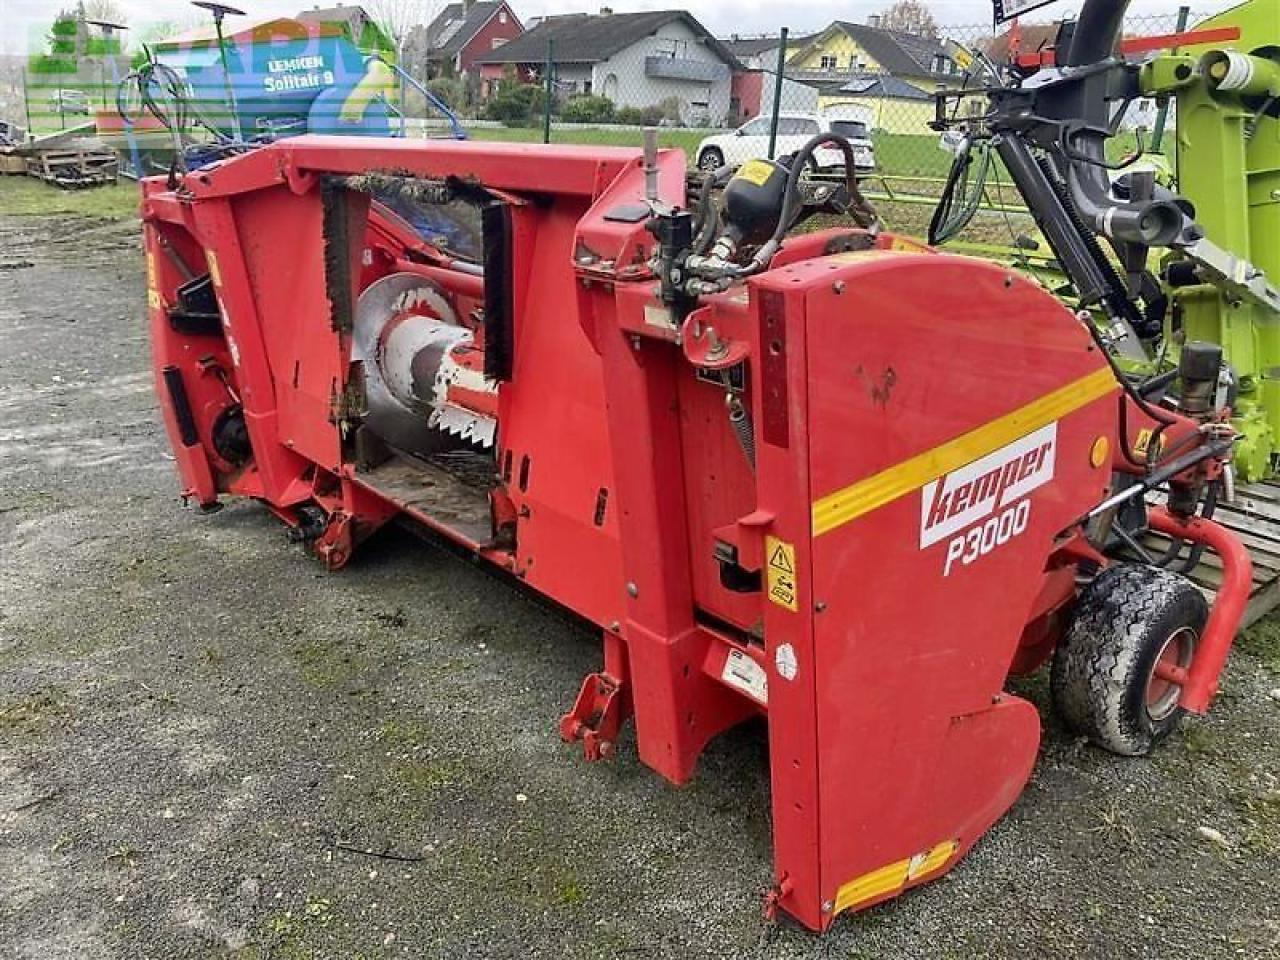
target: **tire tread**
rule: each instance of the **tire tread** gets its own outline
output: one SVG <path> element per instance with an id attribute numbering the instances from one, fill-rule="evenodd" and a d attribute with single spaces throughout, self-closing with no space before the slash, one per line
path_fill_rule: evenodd
<path id="1" fill-rule="evenodd" d="M 1054 656 L 1050 686 L 1057 713 L 1070 727 L 1112 752 L 1130 756 L 1145 755 L 1181 721 L 1181 710 L 1157 724 L 1146 715 L 1144 698 L 1141 711 L 1134 709 L 1134 684 L 1142 684 L 1141 696 L 1145 698 L 1151 644 L 1170 635 L 1170 625 L 1188 619 L 1200 631 L 1208 612 L 1203 596 L 1186 578 L 1160 568 L 1136 564 L 1118 564 L 1102 572 L 1081 594 L 1070 625 Z"/>

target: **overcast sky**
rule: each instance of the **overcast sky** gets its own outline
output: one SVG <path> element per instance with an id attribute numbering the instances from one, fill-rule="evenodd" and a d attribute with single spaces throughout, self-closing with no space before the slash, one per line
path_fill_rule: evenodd
<path id="1" fill-rule="evenodd" d="M 860 21 L 890 5 L 892 0 L 735 0 L 691 0 L 685 6 L 711 30 L 720 35 L 772 32 L 785 23 L 795 32 L 818 29 L 835 19 Z M 29 53 L 32 42 L 38 44 L 51 19 L 61 7 L 70 7 L 74 0 L 0 0 L 0 53 Z M 134 29 L 147 22 L 170 20 L 185 23 L 199 13 L 184 0 L 115 0 Z M 991 21 L 991 0 L 925 0 L 940 25 L 967 25 Z M 599 10 L 602 0 L 509 0 L 521 19 L 552 13 Z M 253 18 L 294 14 L 320 0 L 225 0 L 243 9 Z M 669 0 L 603 0 L 618 12 L 672 8 L 677 5 Z M 1131 10 L 1140 13 L 1174 13 L 1179 0 L 1132 0 Z M 1040 13 L 1054 17 L 1077 10 L 1083 0 L 1061 0 Z M 1224 6 L 1217 0 L 1201 0 L 1197 7 L 1212 10 Z M 417 0 L 426 8 L 439 10 L 444 0 Z"/>

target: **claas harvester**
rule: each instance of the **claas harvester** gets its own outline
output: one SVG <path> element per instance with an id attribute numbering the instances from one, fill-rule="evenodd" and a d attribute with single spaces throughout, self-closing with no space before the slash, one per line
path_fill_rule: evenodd
<path id="1" fill-rule="evenodd" d="M 1042 726 L 1036 707 L 1010 690 L 1010 679 L 1051 663 L 1054 706 L 1072 728 L 1118 754 L 1144 755 L 1187 714 L 1209 710 L 1250 590 L 1250 558 L 1237 539 L 1203 513 L 1205 500 L 1224 485 L 1237 441 L 1220 343 L 1186 341 L 1173 375 L 1144 380 L 1120 365 L 1111 325 L 1006 266 L 946 254 L 886 230 L 857 187 L 848 141 L 822 134 L 784 163 L 761 159 L 690 182 L 683 153 L 659 148 L 651 130 L 642 149 L 300 136 L 143 185 L 148 304 L 158 395 L 184 495 L 208 513 L 230 496 L 259 500 L 335 571 L 384 524 L 407 520 L 596 626 L 604 656 L 567 704 L 558 732 L 593 760 L 608 756 L 631 721 L 640 760 L 676 785 L 689 781 L 709 740 L 751 718 L 767 718 L 775 872 L 765 903 L 815 930 L 947 873 L 1018 798 L 1035 764 Z M 1212 601 L 1134 539 L 1138 527 L 1220 560 L 1223 582 Z M 1095 190 L 1101 220 L 1143 238 L 1150 217 L 1189 230 L 1189 210 L 1160 196 L 1123 202 Z M 1075 43 L 1108 57 L 1120 26 L 1088 2 Z M 844 151 L 846 178 L 816 182 L 805 173 L 817 148 Z M 1025 165 L 1052 164 L 1052 145 L 1026 144 Z M 1126 317 L 1116 291 L 1097 302 Z"/>

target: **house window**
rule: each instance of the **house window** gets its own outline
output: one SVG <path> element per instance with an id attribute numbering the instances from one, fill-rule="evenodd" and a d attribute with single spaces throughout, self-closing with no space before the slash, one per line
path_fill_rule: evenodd
<path id="1" fill-rule="evenodd" d="M 933 72 L 940 74 L 950 74 L 955 72 L 955 66 L 953 62 L 945 56 L 938 55 L 934 57 L 933 66 Z"/>
<path id="2" fill-rule="evenodd" d="M 506 25 L 508 22 L 508 15 L 506 10 L 501 10 L 498 15 L 498 22 L 503 25 Z"/>
<path id="3" fill-rule="evenodd" d="M 866 65 L 862 58 L 857 54 L 850 55 L 850 70 L 854 72 L 861 72 L 865 69 Z"/>
<path id="4" fill-rule="evenodd" d="M 592 92 L 592 82 L 589 78 L 582 81 L 582 93 L 589 96 Z"/>
<path id="5" fill-rule="evenodd" d="M 508 42 L 508 38 L 494 38 L 492 41 L 492 48 L 497 49 L 502 46 Z"/>
<path id="6" fill-rule="evenodd" d="M 835 71 L 838 66 L 838 58 L 834 55 L 823 55 L 820 60 L 820 69 L 826 71 Z"/>

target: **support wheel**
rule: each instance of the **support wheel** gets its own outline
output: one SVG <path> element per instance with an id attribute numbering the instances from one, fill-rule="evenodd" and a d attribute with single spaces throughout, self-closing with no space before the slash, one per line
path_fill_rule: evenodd
<path id="1" fill-rule="evenodd" d="M 1189 667 L 1209 613 L 1205 598 L 1186 578 L 1159 568 L 1136 564 L 1117 564 L 1102 573 L 1080 593 L 1068 631 L 1054 654 L 1050 685 L 1055 709 L 1068 725 L 1106 749 L 1124 756 L 1144 756 L 1179 726 L 1184 712 L 1179 705 L 1178 673 Z"/>
<path id="2" fill-rule="evenodd" d="M 709 147 L 700 154 L 698 160 L 698 169 L 706 173 L 714 172 L 722 168 L 725 164 L 725 158 L 723 152 L 717 148 L 713 147 Z"/>

